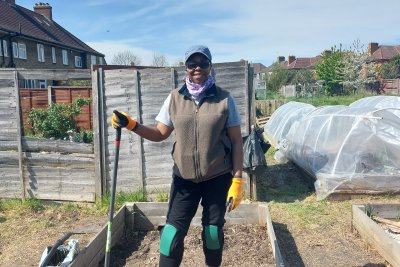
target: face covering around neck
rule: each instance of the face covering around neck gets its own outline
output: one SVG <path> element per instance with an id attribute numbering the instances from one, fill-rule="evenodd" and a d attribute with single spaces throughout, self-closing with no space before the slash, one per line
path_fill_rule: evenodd
<path id="1" fill-rule="evenodd" d="M 210 75 L 209 75 L 207 80 L 201 84 L 198 84 L 194 83 L 190 80 L 188 76 L 186 77 L 185 82 L 186 80 L 186 85 L 188 89 L 189 92 L 193 98 L 193 99 L 198 100 L 200 95 L 208 89 L 212 87 L 213 86 L 215 82 L 214 78 Z"/>

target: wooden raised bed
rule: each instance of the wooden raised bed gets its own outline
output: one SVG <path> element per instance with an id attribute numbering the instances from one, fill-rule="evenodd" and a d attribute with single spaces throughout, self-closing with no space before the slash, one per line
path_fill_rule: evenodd
<path id="1" fill-rule="evenodd" d="M 143 202 L 137 203 L 126 203 L 115 215 L 113 221 L 112 243 L 113 247 L 123 235 L 125 231 L 129 229 L 140 230 L 156 230 L 159 225 L 165 224 L 166 213 L 168 208 L 168 203 Z M 274 231 L 270 214 L 266 204 L 255 204 L 242 204 L 233 212 L 227 213 L 226 220 L 226 225 L 235 224 L 252 224 L 266 226 L 270 244 L 271 244 L 275 260 L 276 266 L 285 267 Z M 101 231 L 97 234 L 85 248 L 82 248 L 79 254 L 70 265 L 72 267 L 96 267 L 104 258 L 107 230 L 106 224 Z M 202 209 L 201 205 L 192 221 L 193 226 L 201 226 L 201 215 Z"/>
<path id="2" fill-rule="evenodd" d="M 388 262 L 395 267 L 400 267 L 400 243 L 386 233 L 382 227 L 367 215 L 377 216 L 387 219 L 398 219 L 400 215 L 400 204 L 371 204 L 367 205 L 352 205 L 352 223 L 354 227 L 365 241 L 373 246 L 381 255 Z"/>

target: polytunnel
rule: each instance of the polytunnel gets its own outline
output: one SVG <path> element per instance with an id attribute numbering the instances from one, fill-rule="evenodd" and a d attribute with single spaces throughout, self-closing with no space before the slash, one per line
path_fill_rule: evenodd
<path id="1" fill-rule="evenodd" d="M 286 145 L 281 149 L 284 155 L 316 179 L 315 187 L 318 200 L 323 199 L 333 192 L 351 193 L 371 193 L 398 192 L 400 188 L 400 117 L 396 115 L 398 108 L 377 108 L 368 106 L 360 107 L 334 106 L 325 106 L 314 110 L 292 123 L 290 129 L 287 133 L 284 141 Z"/>
<path id="2" fill-rule="evenodd" d="M 353 107 L 366 107 L 385 108 L 390 108 L 388 107 L 395 108 L 400 108 L 400 97 L 396 96 L 387 96 L 382 95 L 378 96 L 373 96 L 362 98 L 356 101 L 355 101 L 348 106 Z"/>
<path id="3" fill-rule="evenodd" d="M 309 104 L 291 101 L 281 106 L 272 114 L 270 118 L 267 122 L 264 127 L 263 137 L 275 148 L 277 148 L 280 141 L 285 139 L 286 135 L 289 131 L 293 123 L 299 120 L 307 114 L 315 109 L 315 107 Z"/>

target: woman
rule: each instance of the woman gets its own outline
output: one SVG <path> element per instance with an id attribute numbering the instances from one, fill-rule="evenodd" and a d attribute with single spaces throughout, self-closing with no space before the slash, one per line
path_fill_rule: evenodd
<path id="1" fill-rule="evenodd" d="M 240 128 L 240 118 L 234 101 L 228 92 L 215 85 L 214 79 L 210 74 L 212 66 L 212 55 L 206 46 L 198 45 L 189 48 L 185 54 L 186 77 L 184 86 L 172 91 L 165 101 L 156 119 L 158 123 L 155 127 L 140 124 L 123 112 L 114 111 L 111 124 L 115 127 L 124 127 L 149 140 L 156 141 L 166 140 L 175 129 L 175 140 L 172 151 L 172 156 L 174 161 L 172 182 L 166 224 L 162 230 L 160 241 L 160 267 L 179 266 L 182 260 L 184 248 L 184 239 L 200 202 L 203 207 L 202 222 L 203 229 L 202 235 L 205 258 L 207 266 L 220 266 L 224 241 L 223 228 L 225 221 L 224 217 L 226 212 L 234 209 L 240 204 L 242 196 L 242 175 L 243 153 L 242 138 Z"/>

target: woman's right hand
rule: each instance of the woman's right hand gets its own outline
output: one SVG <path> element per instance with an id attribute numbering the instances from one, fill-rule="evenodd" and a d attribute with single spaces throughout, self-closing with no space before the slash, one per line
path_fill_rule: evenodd
<path id="1" fill-rule="evenodd" d="M 114 110 L 112 116 L 112 118 L 111 123 L 114 128 L 124 127 L 129 130 L 131 131 L 134 130 L 137 124 L 137 121 L 124 112 L 120 112 L 116 110 Z"/>

